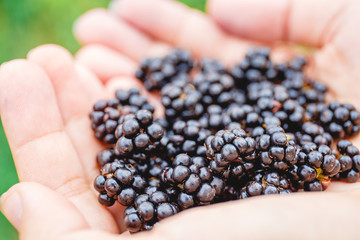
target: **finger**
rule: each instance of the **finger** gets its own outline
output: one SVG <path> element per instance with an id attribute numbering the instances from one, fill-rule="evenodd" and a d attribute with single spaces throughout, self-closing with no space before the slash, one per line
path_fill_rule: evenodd
<path id="1" fill-rule="evenodd" d="M 128 57 L 121 54 L 103 45 L 95 44 L 91 44 L 83 47 L 76 55 L 76 59 L 90 69 L 104 82 L 113 77 L 118 76 L 131 76 L 135 74 L 136 68 L 136 64 L 133 60 Z"/>
<path id="2" fill-rule="evenodd" d="M 89 229 L 89 226 L 83 216 L 73 204 L 61 195 L 39 184 L 27 182 L 29 183 L 21 183 L 14 186 L 1 197 L 1 210 L 9 220 L 20 233 L 20 239 L 26 240 L 31 239 L 44 240 L 57 238 L 62 235 L 72 232 L 82 230 Z"/>
<path id="3" fill-rule="evenodd" d="M 174 217 L 168 218 L 156 226 L 152 231 L 160 239 L 237 239 L 240 235 L 242 239 L 319 239 L 357 239 L 358 235 L 357 230 L 360 226 L 360 222 L 357 220 L 360 213 L 360 208 L 358 203 L 360 198 L 360 191 L 359 187 L 350 193 L 303 193 L 291 194 L 288 196 L 269 196 L 261 197 L 245 200 L 236 201 L 199 208 L 192 209 L 181 213 Z M 142 238 L 146 239 L 145 233 Z"/>
<path id="4" fill-rule="evenodd" d="M 114 3 L 112 9 L 120 19 L 127 22 L 142 31 L 160 41 L 163 41 L 172 45 L 183 47 L 192 51 L 198 57 L 206 56 L 218 58 L 226 63 L 232 62 L 239 59 L 249 45 L 249 44 L 229 36 L 219 29 L 213 21 L 204 14 L 196 10 L 191 9 L 175 1 L 159 0 L 119 0 Z"/>
<path id="5" fill-rule="evenodd" d="M 83 15 L 77 22 L 74 28 L 74 31 L 77 38 L 82 44 L 101 44 L 114 49 L 137 62 L 146 56 L 157 55 L 168 51 L 169 47 L 165 44 L 159 43 L 154 41 L 148 36 L 137 30 L 125 22 L 120 20 L 110 12 L 104 9 L 95 9 Z"/>
<path id="6" fill-rule="evenodd" d="M 15 60 L 1 66 L 0 72 L 0 108 L 5 131 L 11 148 L 18 171 L 20 181 L 33 180 L 44 184 L 51 179 L 47 184 L 54 188 L 58 188 L 69 179 L 82 179 L 82 172 L 80 164 L 76 161 L 77 159 L 74 149 L 64 130 L 63 124 L 53 88 L 49 79 L 42 69 L 34 64 L 24 60 Z M 72 167 L 61 176 L 55 178 L 51 178 L 59 164 Z M 57 153 L 61 152 L 57 158 Z"/>
<path id="7" fill-rule="evenodd" d="M 238 1 L 232 0 L 212 0 L 208 2 L 208 11 L 212 18 L 224 29 L 238 36 L 259 41 L 264 41 L 268 42 L 275 41 L 289 41 L 309 45 L 316 47 L 321 47 L 328 39 L 338 18 L 347 7 L 351 1 L 335 1 L 321 0 L 317 1 L 307 0 L 276 0 L 272 1 L 260 0 L 242 0 Z"/>
<path id="8" fill-rule="evenodd" d="M 92 98 L 84 90 L 80 75 L 78 73 L 71 55 L 64 49 L 58 46 L 52 45 L 45 45 L 34 49 L 28 55 L 28 59 L 32 62 L 36 63 L 44 69 L 49 77 L 54 86 L 56 98 L 59 105 L 61 114 L 63 117 L 66 132 L 72 141 L 84 169 L 89 182 L 92 182 L 98 172 L 95 159 L 97 152 L 104 148 L 94 137 L 90 127 L 91 125 L 88 115 L 92 107 Z M 92 93 L 99 99 L 106 94 L 104 88 L 100 87 Z"/>
<path id="9" fill-rule="evenodd" d="M 50 80 L 44 71 L 37 65 L 25 60 L 15 60 L 1 66 L 0 72 L 0 110 L 4 127 L 14 159 L 20 181 L 34 181 L 45 185 L 67 197 L 75 204 L 94 228 L 106 229 L 110 231 L 117 231 L 117 227 L 109 213 L 99 206 L 93 193 L 90 189 L 75 149 L 65 130 L 53 87 Z"/>

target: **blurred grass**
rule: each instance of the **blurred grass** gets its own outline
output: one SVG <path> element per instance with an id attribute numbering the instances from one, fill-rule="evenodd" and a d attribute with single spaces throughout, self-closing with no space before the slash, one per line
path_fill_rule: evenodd
<path id="1" fill-rule="evenodd" d="M 72 27 L 73 23 L 81 14 L 90 9 L 98 7 L 105 7 L 109 5 L 110 0 L 60 0 L 0 0 L 0 64 L 7 61 L 17 58 L 24 58 L 29 50 L 39 45 L 47 43 L 53 43 L 62 45 L 73 53 L 80 47 L 76 41 L 72 34 Z M 11 155 L 2 126 L 0 121 L 0 195 L 18 181 Z M 10 240 L 17 239 L 17 233 L 7 221 L 4 216 L 0 213 L 0 240 Z M 206 0 L 179 0 L 182 2 L 197 9 L 204 10 Z"/>

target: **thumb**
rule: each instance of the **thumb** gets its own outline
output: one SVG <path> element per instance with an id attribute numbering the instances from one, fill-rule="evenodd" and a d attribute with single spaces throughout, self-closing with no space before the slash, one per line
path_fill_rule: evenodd
<path id="1" fill-rule="evenodd" d="M 59 194 L 40 184 L 27 182 L 29 183 L 20 183 L 15 185 L 2 195 L 0 202 L 2 212 L 20 233 L 20 239 L 26 239 L 48 240 L 75 231 L 90 228 L 82 215 L 72 203 Z"/>
<path id="2" fill-rule="evenodd" d="M 267 42 L 276 41 L 289 41 L 309 45 L 315 47 L 320 47 L 325 44 L 335 30 L 336 23 L 340 18 L 342 14 L 350 4 L 350 0 L 339 1 L 331 0 L 320 0 L 316 1 L 310 0 L 274 0 L 270 1 L 266 0 L 210 0 L 208 3 L 208 12 L 219 25 L 226 30 L 238 36 L 254 40 Z"/>

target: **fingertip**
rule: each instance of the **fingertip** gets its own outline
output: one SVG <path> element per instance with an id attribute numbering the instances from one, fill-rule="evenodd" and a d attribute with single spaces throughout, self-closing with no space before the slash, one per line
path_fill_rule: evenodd
<path id="1" fill-rule="evenodd" d="M 134 9 L 135 10 L 133 6 L 139 4 L 139 3 L 142 4 L 141 1 L 143 0 L 129 0 L 131 1 L 125 0 L 114 0 L 110 3 L 109 8 L 109 9 L 117 15 L 118 15 L 125 18 L 131 17 L 134 13 Z"/>
<path id="2" fill-rule="evenodd" d="M 287 15 L 287 6 L 289 1 L 285 0 L 276 0 L 270 1 L 262 0 L 241 0 L 237 1 L 233 0 L 213 0 L 209 1 L 207 10 L 210 15 L 220 27 L 227 31 L 240 37 L 246 38 L 254 40 L 267 42 L 281 40 L 284 38 L 285 22 Z"/>
<path id="3" fill-rule="evenodd" d="M 14 92 L 21 93 L 21 90 L 24 85 L 23 83 L 26 78 L 29 82 L 30 81 L 39 77 L 43 78 L 47 77 L 44 71 L 37 65 L 27 60 L 23 59 L 16 59 L 5 63 L 1 65 L 0 70 L 0 109 L 2 104 L 1 103 L 5 98 L 9 97 L 8 93 L 14 91 L 12 90 L 18 89 Z"/>
<path id="4" fill-rule="evenodd" d="M 83 44 L 86 44 L 90 41 L 88 40 L 94 38 L 98 33 L 92 31 L 94 25 L 97 26 L 99 21 L 104 18 L 108 18 L 108 12 L 106 9 L 98 8 L 97 9 L 93 9 L 87 12 L 77 19 L 74 24 L 73 29 L 74 34 L 78 41 Z"/>
<path id="5" fill-rule="evenodd" d="M 136 65 L 134 61 L 128 57 L 113 50 L 103 45 L 99 44 L 91 44 L 85 46 L 76 53 L 76 60 L 86 66 L 90 69 L 104 82 L 113 77 L 118 76 L 125 75 L 129 76 L 133 75 L 136 69 Z"/>
<path id="6" fill-rule="evenodd" d="M 27 57 L 29 61 L 36 63 L 46 71 L 52 81 L 63 80 L 71 78 L 74 73 L 74 63 L 73 58 L 70 52 L 64 48 L 57 45 L 50 44 L 46 45 L 40 46 L 30 51 Z"/>
<path id="7" fill-rule="evenodd" d="M 72 62 L 72 56 L 70 52 L 68 50 L 61 46 L 54 44 L 46 44 L 35 48 L 30 51 L 27 55 L 27 59 L 31 61 L 43 63 L 56 58 L 59 57 L 68 62 Z"/>

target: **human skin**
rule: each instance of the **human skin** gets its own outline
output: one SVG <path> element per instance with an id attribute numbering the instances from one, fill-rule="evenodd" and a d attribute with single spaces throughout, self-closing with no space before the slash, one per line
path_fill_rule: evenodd
<path id="1" fill-rule="evenodd" d="M 91 183 L 98 172 L 94 158 L 97 152 L 105 147 L 93 137 L 88 116 L 89 111 L 96 100 L 111 97 L 115 89 L 139 87 L 157 107 L 157 115 L 162 115 L 158 96 L 146 93 L 140 82 L 132 77 L 137 64 L 145 56 L 162 54 L 175 45 L 189 49 L 197 56 L 208 56 L 217 58 L 229 65 L 240 59 L 248 47 L 259 41 L 273 47 L 275 57 L 289 57 L 295 51 L 291 43 L 302 44 L 312 47 L 309 75 L 329 85 L 333 98 L 360 107 L 357 83 L 360 77 L 360 37 L 355 30 L 359 21 L 360 1 L 319 0 L 315 2 L 308 0 L 211 0 L 208 5 L 208 16 L 169 0 L 120 0 L 113 3 L 110 10 L 98 9 L 88 12 L 77 21 L 74 31 L 79 41 L 84 45 L 74 58 L 63 48 L 53 45 L 40 46 L 29 53 L 26 59 L 16 60 L 3 64 L 0 69 L 0 112 L 21 183 L 12 187 L 1 197 L 1 210 L 20 233 L 20 239 L 124 239 L 130 237 L 124 230 L 122 219 L 122 209 L 118 204 L 108 209 L 99 205 Z M 135 239 L 358 239 L 360 204 L 360 184 L 332 183 L 327 191 L 322 193 L 297 193 L 286 196 L 266 196 L 191 209 L 163 221 L 151 231 L 130 236 Z M 353 140 L 358 147 L 359 138 Z"/>

